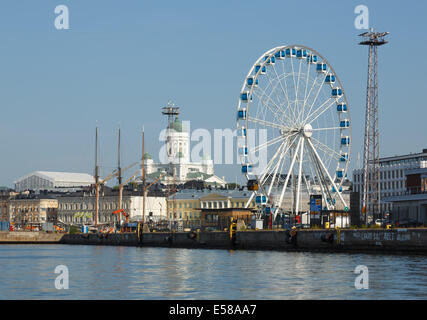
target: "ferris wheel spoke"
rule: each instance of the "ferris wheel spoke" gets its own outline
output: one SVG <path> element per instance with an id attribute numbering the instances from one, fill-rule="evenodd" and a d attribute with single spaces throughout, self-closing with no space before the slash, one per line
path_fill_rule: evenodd
<path id="1" fill-rule="evenodd" d="M 278 129 L 285 129 L 287 128 L 281 125 L 276 124 L 276 123 L 260 119 L 252 117 L 248 117 L 247 119 L 251 122 L 260 124 L 266 126 Z"/>
<path id="2" fill-rule="evenodd" d="M 293 60 L 292 58 L 290 59 L 291 61 L 292 77 L 294 85 L 295 95 L 295 104 L 297 101 L 297 95 L 298 97 L 297 90 L 297 86 L 295 82 L 295 74 Z M 297 120 L 296 118 L 295 120 Z"/>
<path id="3" fill-rule="evenodd" d="M 273 139 L 255 147 L 251 149 L 250 148 L 250 153 L 253 153 L 258 152 L 265 148 L 269 147 L 283 140 L 283 136 L 279 136 Z"/>
<path id="4" fill-rule="evenodd" d="M 308 142 L 317 160 L 321 166 L 321 167 L 326 174 L 329 179 L 329 180 L 335 189 L 343 205 L 346 207 L 347 205 L 335 183 L 335 182 L 331 177 L 328 171 L 322 161 L 316 150 L 313 145 L 310 139 L 307 139 Z"/>
<path id="5" fill-rule="evenodd" d="M 287 74 L 285 67 L 285 63 L 282 63 L 282 68 L 284 77 L 283 78 L 283 82 L 285 86 L 286 92 L 289 98 L 289 90 L 286 79 L 289 74 L 288 72 Z M 285 113 L 287 110 L 291 110 L 293 115 L 293 119 L 297 119 L 296 118 L 296 114 L 295 111 L 292 107 L 291 103 L 289 103 L 287 107 Z M 295 120 L 294 121 L 291 123 L 295 123 Z"/>
<path id="6" fill-rule="evenodd" d="M 340 127 L 330 127 L 328 128 L 316 128 L 311 130 L 315 131 L 319 131 L 334 130 L 341 130 L 344 128 Z"/>
<path id="7" fill-rule="evenodd" d="M 289 124 L 294 123 L 294 121 L 286 112 L 291 104 L 291 102 L 288 97 L 287 93 L 283 91 L 285 95 L 287 101 L 285 101 L 281 98 L 279 96 L 276 90 L 279 86 L 280 85 L 273 85 L 272 80 L 277 80 L 276 82 L 280 84 L 281 84 L 280 78 L 271 78 L 269 73 L 266 73 L 269 82 L 272 89 L 271 95 L 274 93 L 277 98 L 278 102 L 279 100 L 279 104 L 274 104 L 279 108 L 280 108 L 281 113 L 286 117 Z M 294 117 L 295 119 L 295 114 L 293 109 L 291 109 Z M 285 106 L 286 104 L 286 108 L 282 108 L 282 106 Z M 273 100 L 271 98 L 270 96 L 270 100 Z M 273 67 L 274 69 L 274 64 Z"/>
<path id="8" fill-rule="evenodd" d="M 287 108 L 283 111 L 286 112 L 289 108 L 291 103 L 290 102 L 289 97 L 287 91 L 283 86 L 280 76 L 279 76 L 277 71 L 275 67 L 275 65 L 273 65 L 273 69 L 276 75 L 277 79 L 280 84 L 281 89 L 287 100 Z M 284 71 L 283 75 L 284 77 L 283 79 L 286 87 L 286 73 Z M 291 108 L 290 110 L 292 111 L 295 120 L 296 117 L 295 114 L 295 111 Z M 284 67 L 284 64 L 283 65 Z"/>
<path id="9" fill-rule="evenodd" d="M 269 97 L 272 98 L 270 97 L 274 94 L 275 98 L 276 97 L 278 105 L 285 105 L 286 103 L 286 101 L 284 101 L 283 97 L 279 96 L 277 92 L 276 93 L 276 88 L 277 90 L 279 86 L 276 82 L 276 84 L 274 84 L 270 75 L 271 74 L 267 72 L 265 75 L 268 80 L 269 84 L 270 84 L 271 90 Z M 274 78 L 273 80 L 275 80 Z"/>
<path id="10" fill-rule="evenodd" d="M 314 77 L 314 78 L 307 96 L 305 97 L 304 102 L 304 109 L 305 111 L 305 107 L 308 103 L 310 96 L 311 98 L 311 93 L 313 92 L 313 88 L 315 88 L 318 86 L 316 85 L 322 86 L 322 80 L 318 83 L 319 76 Z M 309 115 L 312 109 L 313 108 L 310 108 L 307 114 Z"/>
<path id="11" fill-rule="evenodd" d="M 281 79 L 276 69 L 275 64 L 274 65 L 273 63 L 272 68 L 276 76 L 277 77 L 272 79 L 275 80 L 275 79 L 279 80 L 277 81 L 287 101 L 287 104 L 291 103 L 290 102 L 287 92 L 285 90 L 281 81 Z M 271 84 L 271 80 L 269 74 L 268 75 L 269 79 L 269 80 Z"/>
<path id="12" fill-rule="evenodd" d="M 298 119 L 297 119 L 300 124 L 300 119 L 302 111 L 302 109 L 298 104 L 298 96 L 300 80 L 301 71 L 302 59 L 301 59 L 299 64 L 298 77 L 296 91 L 296 97 L 295 101 L 296 101 L 297 110 L 299 110 L 298 115 Z"/>
<path id="13" fill-rule="evenodd" d="M 313 101 L 310 106 L 309 113 L 308 111 L 308 116 L 307 116 L 308 118 L 311 114 L 311 112 L 317 100 L 323 86 L 323 83 L 325 79 L 325 76 L 322 76 L 320 77 L 321 81 L 319 84 L 319 88 L 318 89 L 315 97 Z"/>
<path id="14" fill-rule="evenodd" d="M 333 105 L 337 102 L 332 98 L 330 98 L 327 100 L 320 106 L 310 115 L 307 117 L 306 122 L 307 123 L 311 124 L 325 112 Z M 332 101 L 325 107 L 324 107 L 331 99 Z M 314 117 L 313 119 L 309 119 L 311 115 L 311 117 L 315 116 Z"/>
<path id="15" fill-rule="evenodd" d="M 302 109 L 302 114 L 304 118 L 305 112 L 305 107 L 307 96 L 308 81 L 310 78 L 310 72 L 311 68 L 309 66 L 307 67 L 306 80 L 305 89 L 303 102 Z"/>
<path id="16" fill-rule="evenodd" d="M 277 105 L 275 101 L 270 98 L 265 92 L 265 91 L 260 88 L 256 88 L 253 92 L 255 95 L 265 107 L 269 109 L 273 114 L 276 120 L 284 125 L 286 125 L 278 114 L 279 111 L 284 117 L 285 117 L 289 119 L 287 115 L 283 112 L 282 108 Z M 262 97 L 265 97 L 275 106 L 277 110 L 275 112 L 269 104 L 263 101 Z M 261 95 L 258 94 L 257 91 L 261 91 Z"/>
<path id="17" fill-rule="evenodd" d="M 341 159 L 341 154 L 340 154 L 334 150 L 318 140 L 317 138 L 311 137 L 310 139 L 316 143 L 316 147 L 320 148 L 321 150 L 330 156 L 337 160 Z"/>

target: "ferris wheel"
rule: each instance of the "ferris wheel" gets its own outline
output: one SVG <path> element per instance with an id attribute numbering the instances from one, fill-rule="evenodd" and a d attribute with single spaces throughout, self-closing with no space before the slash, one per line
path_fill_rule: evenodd
<path id="1" fill-rule="evenodd" d="M 337 75 L 325 58 L 313 49 L 299 45 L 276 47 L 262 54 L 250 69 L 241 89 L 237 113 L 237 133 L 238 153 L 242 165 L 241 170 L 248 180 L 248 189 L 254 191 L 247 204 L 254 200 L 264 212 L 273 213 L 274 217 L 279 213 L 291 213 L 298 214 L 307 210 L 307 205 L 311 195 L 321 195 L 323 202 L 323 208 L 332 209 L 339 207 L 348 207 L 342 196 L 342 185 L 346 178 L 350 158 L 351 136 L 351 120 L 346 95 Z"/>

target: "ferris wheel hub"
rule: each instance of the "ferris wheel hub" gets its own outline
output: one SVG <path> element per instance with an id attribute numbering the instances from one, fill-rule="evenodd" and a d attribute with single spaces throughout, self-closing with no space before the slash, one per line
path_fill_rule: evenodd
<path id="1" fill-rule="evenodd" d="M 303 135 L 307 138 L 310 138 L 311 137 L 313 133 L 313 129 L 311 125 L 310 124 L 306 124 L 305 126 L 304 124 L 304 127 L 302 131 L 303 131 Z"/>

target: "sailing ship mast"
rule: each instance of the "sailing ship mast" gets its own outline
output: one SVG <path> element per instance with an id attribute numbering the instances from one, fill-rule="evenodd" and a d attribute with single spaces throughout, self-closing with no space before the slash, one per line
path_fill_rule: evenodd
<path id="1" fill-rule="evenodd" d="M 144 225 L 145 221 L 145 209 L 146 193 L 146 189 L 145 170 L 144 166 L 145 148 L 145 137 L 144 128 L 143 126 L 142 137 L 142 164 L 141 168 L 142 172 L 141 171 L 142 183 L 143 200 L 142 213 L 142 222 Z"/>
<path id="2" fill-rule="evenodd" d="M 96 194 L 95 209 L 95 227 L 97 228 L 98 223 L 99 199 L 99 175 L 98 156 L 98 124 L 96 127 L 96 132 L 95 151 L 95 170 L 94 174 L 95 180 L 95 190 Z"/>

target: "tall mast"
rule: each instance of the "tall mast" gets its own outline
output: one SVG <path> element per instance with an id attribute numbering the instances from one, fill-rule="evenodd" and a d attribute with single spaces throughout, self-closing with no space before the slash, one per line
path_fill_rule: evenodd
<path id="1" fill-rule="evenodd" d="M 142 219 L 142 223 L 145 223 L 145 209 L 146 191 L 145 170 L 144 166 L 145 148 L 145 137 L 144 128 L 143 126 L 142 137 L 142 173 L 141 178 L 142 176 L 142 182 L 143 200 L 143 206 L 142 211 L 143 209 Z"/>
<path id="2" fill-rule="evenodd" d="M 98 124 L 96 127 L 96 132 L 95 151 L 95 173 L 94 171 L 95 181 L 96 198 L 95 205 L 95 227 L 97 227 L 98 221 L 98 215 L 99 207 L 98 209 L 99 203 L 99 175 L 98 156 Z"/>
<path id="3" fill-rule="evenodd" d="M 145 223 L 145 192 L 146 194 L 145 185 L 145 170 L 144 166 L 145 148 L 145 138 L 144 127 L 142 127 L 142 190 L 143 194 L 142 203 L 142 223 Z"/>
<path id="4" fill-rule="evenodd" d="M 118 169 L 117 167 L 118 173 L 118 180 L 119 186 L 122 182 L 122 177 L 121 160 L 121 133 L 120 128 L 119 126 L 118 133 Z"/>
<path id="5" fill-rule="evenodd" d="M 118 133 L 118 169 L 117 167 L 118 177 L 119 195 L 118 208 L 119 210 L 122 209 L 122 177 L 121 158 L 121 133 L 120 128 L 119 126 Z M 120 214 L 119 212 L 118 217 L 119 223 L 121 220 L 121 212 Z"/>

